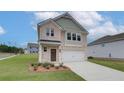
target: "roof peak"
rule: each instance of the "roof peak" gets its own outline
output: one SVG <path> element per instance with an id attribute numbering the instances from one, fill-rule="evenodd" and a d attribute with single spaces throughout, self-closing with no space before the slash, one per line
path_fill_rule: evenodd
<path id="1" fill-rule="evenodd" d="M 66 12 L 52 19 L 55 20 L 56 20 L 62 17 L 70 18 L 74 18 L 67 12 Z"/>
<path id="2" fill-rule="evenodd" d="M 89 33 L 84 29 L 86 28 L 82 27 L 82 26 L 78 21 L 77 23 L 77 19 L 76 21 L 74 17 L 73 19 L 73 16 L 68 12 L 66 12 L 54 18 L 50 18 L 39 23 L 38 22 L 38 26 L 40 26 L 44 24 L 50 20 L 51 20 L 57 24 L 57 22 L 55 22 L 61 18 L 65 18 L 70 19 L 83 31 L 86 32 L 87 35 Z M 60 26 L 62 28 L 59 24 L 58 26 Z"/>
<path id="3" fill-rule="evenodd" d="M 71 15 L 67 12 L 66 12 L 62 15 L 71 17 Z"/>

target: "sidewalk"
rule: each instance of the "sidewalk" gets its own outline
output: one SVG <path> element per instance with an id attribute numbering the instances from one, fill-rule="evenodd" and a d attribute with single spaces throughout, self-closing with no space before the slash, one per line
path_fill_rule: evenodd
<path id="1" fill-rule="evenodd" d="M 13 56 L 3 57 L 5 58 L 0 58 L 0 60 L 2 60 L 14 57 L 17 55 L 11 55 Z"/>

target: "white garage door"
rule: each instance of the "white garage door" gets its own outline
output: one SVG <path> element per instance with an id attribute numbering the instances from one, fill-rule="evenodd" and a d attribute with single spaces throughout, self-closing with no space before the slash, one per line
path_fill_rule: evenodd
<path id="1" fill-rule="evenodd" d="M 84 52 L 80 51 L 62 51 L 62 62 L 80 62 L 84 61 Z"/>

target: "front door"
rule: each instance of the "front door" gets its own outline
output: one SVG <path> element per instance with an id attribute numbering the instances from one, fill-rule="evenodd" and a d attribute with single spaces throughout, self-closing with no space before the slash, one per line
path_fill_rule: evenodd
<path id="1" fill-rule="evenodd" d="M 56 61 L 56 49 L 51 49 L 51 61 Z"/>

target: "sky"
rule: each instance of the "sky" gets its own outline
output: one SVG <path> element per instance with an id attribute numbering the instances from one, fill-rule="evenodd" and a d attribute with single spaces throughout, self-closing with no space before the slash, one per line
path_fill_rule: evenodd
<path id="1" fill-rule="evenodd" d="M 37 42 L 37 32 L 36 27 L 37 23 L 49 18 L 53 18 L 64 13 L 64 12 L 27 12 L 11 12 L 13 11 L 6 12 L 8 11 L 4 12 L 1 11 L 0 14 L 0 43 L 4 43 L 8 45 L 20 47 L 26 47 L 26 44 L 29 42 Z M 124 32 L 124 12 L 109 12 L 104 11 L 98 12 L 83 12 L 79 11 L 77 12 L 69 12 L 89 33 L 88 38 L 88 42 L 92 42 L 92 41 L 97 39 L 103 36 L 108 35 L 112 35 Z"/>

